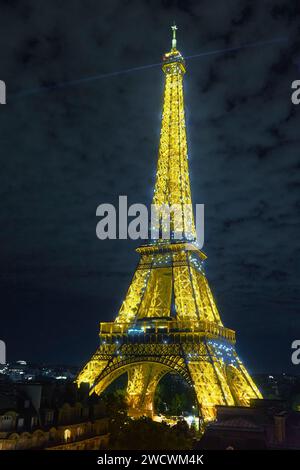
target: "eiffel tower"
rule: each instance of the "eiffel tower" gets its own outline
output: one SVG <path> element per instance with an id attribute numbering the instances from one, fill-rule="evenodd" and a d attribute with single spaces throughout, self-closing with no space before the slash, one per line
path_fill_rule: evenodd
<path id="1" fill-rule="evenodd" d="M 216 405 L 234 405 L 249 406 L 251 398 L 262 398 L 261 394 L 237 354 L 235 348 L 235 332 L 224 326 L 205 275 L 203 265 L 206 255 L 198 248 L 193 213 L 184 209 L 191 206 L 191 194 L 189 177 L 183 89 L 183 77 L 186 71 L 184 59 L 177 49 L 176 28 L 174 24 L 171 50 L 164 55 L 162 67 L 165 77 L 164 97 L 157 172 L 153 200 L 153 205 L 170 207 L 175 204 L 181 208 L 171 219 L 170 226 L 174 229 L 176 223 L 182 227 L 182 235 L 180 239 L 170 236 L 168 240 L 160 236 L 137 249 L 140 259 L 125 298 L 114 322 L 100 322 L 100 345 L 77 377 L 77 384 L 88 381 L 91 393 L 100 394 L 122 374 L 128 373 L 127 396 L 129 414 L 134 417 L 145 415 L 154 416 L 153 402 L 155 390 L 161 378 L 169 372 L 177 373 L 193 388 L 203 423 L 215 419 Z M 164 220 L 161 216 L 158 220 L 160 235 L 164 227 Z"/>

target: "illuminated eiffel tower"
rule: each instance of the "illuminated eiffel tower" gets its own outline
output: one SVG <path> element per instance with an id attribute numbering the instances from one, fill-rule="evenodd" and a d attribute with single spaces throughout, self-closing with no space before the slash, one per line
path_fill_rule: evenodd
<path id="1" fill-rule="evenodd" d="M 164 55 L 162 68 L 165 75 L 165 88 L 158 162 L 153 204 L 160 206 L 179 204 L 182 210 L 176 213 L 171 221 L 171 228 L 175 226 L 176 219 L 183 229 L 181 239 L 155 239 L 137 249 L 140 259 L 127 293 L 115 321 L 100 323 L 100 344 L 95 353 L 78 375 L 76 383 L 89 382 L 91 393 L 100 394 L 115 380 L 124 373 L 128 374 L 127 396 L 130 416 L 153 415 L 153 399 L 157 384 L 166 373 L 173 372 L 179 374 L 194 390 L 202 419 L 206 421 L 215 419 L 215 405 L 233 405 L 250 406 L 250 398 L 262 398 L 261 394 L 235 351 L 235 332 L 223 326 L 215 301 L 204 273 L 203 265 L 206 255 L 197 247 L 195 226 L 192 212 L 184 209 L 191 204 L 183 91 L 183 77 L 186 71 L 184 59 L 176 47 L 176 26 L 174 25 L 171 51 Z M 163 219 L 159 218 L 159 234 L 163 229 Z"/>

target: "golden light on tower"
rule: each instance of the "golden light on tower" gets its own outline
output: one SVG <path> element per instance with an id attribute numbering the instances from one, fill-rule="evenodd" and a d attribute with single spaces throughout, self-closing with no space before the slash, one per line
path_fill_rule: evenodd
<path id="1" fill-rule="evenodd" d="M 170 371 L 178 373 L 194 388 L 201 415 L 204 421 L 214 420 L 216 405 L 236 405 L 249 406 L 251 398 L 262 398 L 260 393 L 235 351 L 235 332 L 224 327 L 204 272 L 203 263 L 207 256 L 197 248 L 195 225 L 192 211 L 185 209 L 192 204 L 188 166 L 188 156 L 184 108 L 183 77 L 186 71 L 184 60 L 177 48 L 176 25 L 172 25 L 172 49 L 164 55 L 162 68 L 165 75 L 165 87 L 157 170 L 153 201 L 156 206 L 179 206 L 180 210 L 172 215 L 171 230 L 178 226 L 182 228 L 181 239 L 157 239 L 137 249 L 140 259 L 127 293 L 114 322 L 100 323 L 100 346 L 78 376 L 77 383 L 88 382 L 92 393 L 100 394 L 125 371 L 128 375 L 127 396 L 130 414 L 134 416 L 153 415 L 153 400 L 156 387 L 160 379 Z M 157 222 L 159 234 L 164 230 L 164 220 L 160 217 Z"/>

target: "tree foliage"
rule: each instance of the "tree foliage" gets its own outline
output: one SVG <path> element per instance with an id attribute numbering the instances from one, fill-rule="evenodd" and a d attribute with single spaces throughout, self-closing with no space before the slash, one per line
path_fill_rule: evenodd
<path id="1" fill-rule="evenodd" d="M 110 439 L 109 448 L 115 450 L 183 450 L 192 448 L 193 438 L 194 437 L 193 433 L 189 428 L 185 421 L 183 421 L 172 427 L 171 427 L 165 423 L 159 423 L 152 421 L 150 418 L 145 417 L 138 419 L 127 419 L 117 430 L 116 426 L 111 433 Z"/>

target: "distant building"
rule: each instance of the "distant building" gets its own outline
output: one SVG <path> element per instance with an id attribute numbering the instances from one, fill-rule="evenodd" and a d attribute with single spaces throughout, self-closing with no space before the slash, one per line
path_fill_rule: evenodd
<path id="1" fill-rule="evenodd" d="M 0 381 L 0 450 L 41 449 L 99 449 L 99 447 L 107 447 L 108 441 L 108 418 L 104 417 L 105 411 L 102 403 L 97 400 L 88 397 L 88 390 L 84 387 L 78 389 L 76 385 L 71 383 L 48 383 L 44 384 L 32 383 L 14 383 L 3 377 Z"/>
<path id="2" fill-rule="evenodd" d="M 15 382 L 44 381 L 64 380 L 68 380 L 72 381 L 75 379 L 77 372 L 77 368 L 71 366 L 57 365 L 49 366 L 38 364 L 31 364 L 24 360 L 18 360 L 18 361 L 0 365 L 0 376 L 3 375 L 7 376 L 9 379 Z"/>
<path id="3" fill-rule="evenodd" d="M 220 450 L 227 449 L 300 449 L 300 413 L 295 411 L 288 411 L 286 404 L 283 400 L 263 400 L 253 400 L 250 408 L 236 406 L 236 407 L 217 406 L 217 417 L 216 421 L 208 425 L 202 438 L 199 442 L 198 447 L 205 450 L 212 449 Z"/>

